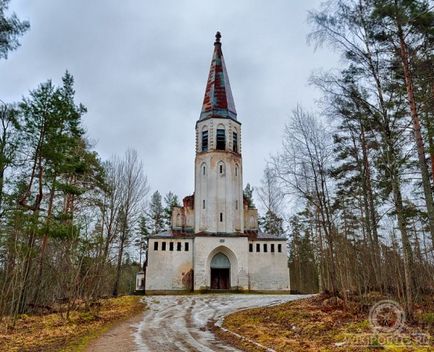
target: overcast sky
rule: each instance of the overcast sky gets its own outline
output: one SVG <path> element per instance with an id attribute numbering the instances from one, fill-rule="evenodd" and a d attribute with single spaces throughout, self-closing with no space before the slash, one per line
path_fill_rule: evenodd
<path id="1" fill-rule="evenodd" d="M 10 102 L 17 101 L 40 83 L 50 78 L 58 84 L 66 69 L 74 75 L 77 100 L 89 109 L 83 120 L 89 136 L 96 144 L 95 148 L 104 160 L 115 154 L 122 154 L 128 148 L 135 148 L 143 161 L 152 190 L 158 189 L 163 195 L 171 189 L 182 198 L 193 192 L 195 123 L 199 117 L 212 53 L 215 31 L 222 32 L 222 46 L 239 120 L 242 124 L 242 140 L 244 183 L 259 185 L 266 159 L 280 149 L 282 129 L 293 108 L 299 103 L 309 109 L 314 109 L 320 92 L 307 84 L 310 74 L 319 68 L 328 69 L 337 65 L 337 56 L 327 50 L 316 50 L 305 42 L 310 29 L 307 19 L 308 10 L 319 8 L 320 1 L 312 0 L 261 0 L 184 0 L 170 1 L 122 0 L 11 0 L 10 7 L 19 17 L 30 21 L 31 29 L 21 40 L 22 46 L 5 60 L 0 60 L 0 99 Z"/>

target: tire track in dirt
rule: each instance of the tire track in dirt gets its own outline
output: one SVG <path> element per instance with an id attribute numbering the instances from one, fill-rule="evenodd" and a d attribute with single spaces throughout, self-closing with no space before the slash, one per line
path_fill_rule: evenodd
<path id="1" fill-rule="evenodd" d="M 145 314 L 143 319 L 134 335 L 137 346 L 137 351 L 144 352 L 165 351 L 170 352 L 175 351 L 234 352 L 239 350 L 216 338 L 212 332 L 206 326 L 211 321 L 216 321 L 226 315 L 238 310 L 253 307 L 282 303 L 302 297 L 295 295 L 265 295 L 215 294 L 213 295 L 178 296 L 164 296 L 146 297 L 145 301 L 149 309 Z"/>

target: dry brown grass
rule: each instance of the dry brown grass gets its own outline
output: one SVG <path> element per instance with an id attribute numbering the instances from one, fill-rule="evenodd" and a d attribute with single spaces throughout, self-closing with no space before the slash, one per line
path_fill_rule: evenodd
<path id="1" fill-rule="evenodd" d="M 85 310 L 71 312 L 70 319 L 66 320 L 59 314 L 35 315 L 23 315 L 19 316 L 14 328 L 7 327 L 8 321 L 5 319 L 0 322 L 0 351 L 21 352 L 31 352 L 42 351 L 46 352 L 57 351 L 77 351 L 82 350 L 84 346 L 91 338 L 99 335 L 114 323 L 140 313 L 144 308 L 139 296 L 125 296 L 121 297 L 105 299 L 100 301 L 101 304 L 97 312 L 83 311 Z"/>
<path id="2" fill-rule="evenodd" d="M 368 319 L 369 302 L 374 297 L 367 297 L 363 300 L 351 300 L 345 307 L 342 301 L 336 302 L 325 296 L 317 296 L 306 299 L 287 303 L 282 305 L 245 310 L 229 315 L 224 322 L 224 327 L 247 338 L 273 350 L 285 352 L 290 351 L 298 352 L 323 351 L 370 351 L 380 349 L 392 351 L 434 351 L 434 324 L 430 323 L 433 314 L 427 313 L 432 306 L 419 307 L 418 321 L 406 327 L 405 335 L 412 336 L 416 331 L 431 335 L 430 346 L 418 346 L 413 342 L 404 348 L 394 343 L 377 343 L 377 341 L 382 342 L 381 335 L 373 335 Z M 221 331 L 217 331 L 217 335 L 245 351 L 257 352 L 264 350 Z M 373 341 L 372 345 L 358 346 L 358 341 Z"/>

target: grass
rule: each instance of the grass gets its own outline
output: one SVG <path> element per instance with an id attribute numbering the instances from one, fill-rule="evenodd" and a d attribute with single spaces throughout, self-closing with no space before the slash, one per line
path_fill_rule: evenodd
<path id="1" fill-rule="evenodd" d="M 105 299 L 100 301 L 101 304 L 97 312 L 93 313 L 88 311 L 75 311 L 71 312 L 69 320 L 64 319 L 58 314 L 36 315 L 20 315 L 14 328 L 6 329 L 6 320 L 0 321 L 0 351 L 21 352 L 34 352 L 39 351 L 50 352 L 59 351 L 68 352 L 83 351 L 89 342 L 100 335 L 107 330 L 116 322 L 126 319 L 143 311 L 144 307 L 138 296 L 121 296 L 123 297 Z"/>
<path id="2" fill-rule="evenodd" d="M 371 328 L 368 318 L 369 308 L 363 300 L 350 301 L 346 307 L 342 301 L 335 302 L 323 295 L 318 295 L 310 298 L 291 302 L 276 306 L 251 309 L 234 313 L 226 317 L 224 322 L 223 327 L 261 345 L 277 351 L 301 351 L 305 352 L 316 351 L 374 351 L 378 350 L 393 351 L 434 351 L 434 330 L 432 306 L 420 306 L 419 312 L 416 316 L 416 321 L 406 325 L 405 329 L 400 336 L 374 333 Z M 245 351 L 252 352 L 265 350 L 218 329 L 217 335 L 221 338 Z M 416 333 L 424 333 L 428 338 L 428 345 L 425 339 L 422 344 L 415 339 Z"/>

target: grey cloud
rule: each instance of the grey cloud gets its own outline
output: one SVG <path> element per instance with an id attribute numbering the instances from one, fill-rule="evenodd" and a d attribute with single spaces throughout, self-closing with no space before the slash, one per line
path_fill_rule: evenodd
<path id="1" fill-rule="evenodd" d="M 0 98 L 13 102 L 50 77 L 58 82 L 66 69 L 70 70 L 76 80 L 77 99 L 89 108 L 84 120 L 90 137 L 98 142 L 96 149 L 104 158 L 123 153 L 129 146 L 137 149 L 143 161 L 153 189 L 158 189 L 163 193 L 172 190 L 182 197 L 193 191 L 194 126 L 200 112 L 212 52 L 215 30 L 221 30 L 223 49 L 239 118 L 243 125 L 243 137 L 244 183 L 259 184 L 266 158 L 279 149 L 282 128 L 293 107 L 299 102 L 311 109 L 319 93 L 306 84 L 311 71 L 320 67 L 327 68 L 336 65 L 337 57 L 325 51 L 314 52 L 313 48 L 306 45 L 306 35 L 309 30 L 306 20 L 307 10 L 318 7 L 321 1 L 255 1 L 247 0 L 123 1 L 50 0 L 40 1 L 12 0 L 10 8 L 22 18 L 30 20 L 32 28 L 22 40 L 22 47 L 10 55 L 9 60 L 0 62 Z"/>

